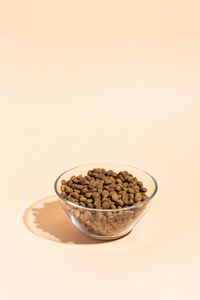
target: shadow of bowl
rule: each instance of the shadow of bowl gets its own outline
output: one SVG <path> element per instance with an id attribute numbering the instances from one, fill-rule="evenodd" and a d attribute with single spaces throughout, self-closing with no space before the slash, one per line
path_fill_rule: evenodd
<path id="1" fill-rule="evenodd" d="M 23 217 L 23 222 L 27 229 L 41 238 L 47 239 L 56 242 L 60 243 L 73 244 L 98 244 L 108 242 L 106 241 L 96 240 L 89 237 L 84 234 L 76 228 L 65 213 L 55 195 L 53 195 L 42 199 L 34 203 L 25 210 Z"/>

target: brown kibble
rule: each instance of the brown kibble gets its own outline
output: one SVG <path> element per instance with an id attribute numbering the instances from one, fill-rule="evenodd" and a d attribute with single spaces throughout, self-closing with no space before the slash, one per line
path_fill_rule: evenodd
<path id="1" fill-rule="evenodd" d="M 67 184 L 66 180 L 62 180 L 61 183 L 61 185 L 66 185 Z"/>
<path id="2" fill-rule="evenodd" d="M 77 184 L 76 185 L 76 189 L 82 190 L 84 187 L 83 185 Z"/>
<path id="3" fill-rule="evenodd" d="M 88 199 L 83 196 L 80 196 L 79 200 L 82 202 L 86 202 Z"/>
<path id="4" fill-rule="evenodd" d="M 101 194 L 103 198 L 107 198 L 109 196 L 109 192 L 107 190 L 103 190 Z"/>
<path id="5" fill-rule="evenodd" d="M 86 185 L 90 182 L 85 178 L 81 178 L 79 181 L 80 184 L 82 185 Z"/>
<path id="6" fill-rule="evenodd" d="M 129 176 L 127 180 L 129 183 L 132 183 L 134 180 L 132 176 Z"/>
<path id="7" fill-rule="evenodd" d="M 97 192 L 93 192 L 91 196 L 93 199 L 100 197 L 100 194 Z"/>
<path id="8" fill-rule="evenodd" d="M 102 192 L 102 188 L 100 186 L 97 190 L 100 195 Z"/>
<path id="9" fill-rule="evenodd" d="M 122 208 L 124 204 L 124 202 L 122 200 L 118 200 L 117 204 L 118 202 L 118 206 L 119 204 Z"/>
<path id="10" fill-rule="evenodd" d="M 90 198 L 92 194 L 91 192 L 88 193 L 87 194 L 86 192 L 85 197 Z"/>
<path id="11" fill-rule="evenodd" d="M 81 192 L 83 193 L 81 194 L 85 194 L 88 193 L 88 190 L 85 186 L 85 188 L 83 188 Z"/>
<path id="12" fill-rule="evenodd" d="M 118 202 L 118 196 L 116 192 L 112 192 L 112 195 L 111 196 L 112 200 L 116 202 L 117 200 Z"/>
<path id="13" fill-rule="evenodd" d="M 90 180 L 89 185 L 89 187 L 90 189 L 95 188 L 96 184 L 97 183 L 93 180 Z"/>
<path id="14" fill-rule="evenodd" d="M 103 201 L 102 204 L 102 208 L 105 209 L 109 209 L 111 204 L 109 201 Z"/>
<path id="15" fill-rule="evenodd" d="M 115 203 L 114 205 L 112 202 L 111 207 L 111 209 L 116 209 Z"/>
<path id="16" fill-rule="evenodd" d="M 65 189 L 66 194 L 67 193 L 70 193 L 74 190 L 70 187 L 66 186 Z"/>
<path id="17" fill-rule="evenodd" d="M 130 199 L 128 203 L 129 205 L 133 205 L 134 204 L 134 200 L 132 199 Z"/>
<path id="18" fill-rule="evenodd" d="M 104 183 L 106 185 L 108 185 L 112 183 L 113 181 L 109 178 L 105 178 Z"/>
<path id="19" fill-rule="evenodd" d="M 64 199 L 66 197 L 66 193 L 65 192 L 61 192 L 60 194 Z"/>
<path id="20" fill-rule="evenodd" d="M 67 186 L 71 187 L 73 183 L 71 180 L 68 180 L 67 182 Z"/>
<path id="21" fill-rule="evenodd" d="M 70 180 L 75 183 L 78 183 L 78 179 L 74 176 L 71 176 Z"/>
<path id="22" fill-rule="evenodd" d="M 95 198 L 97 199 L 94 199 L 94 205 L 96 208 L 100 208 L 101 206 L 101 200 L 99 198 Z"/>
<path id="23" fill-rule="evenodd" d="M 88 203 L 87 206 L 87 207 L 92 208 L 94 208 L 94 205 L 92 203 Z"/>
<path id="24" fill-rule="evenodd" d="M 135 194 L 139 193 L 140 188 L 138 187 L 140 186 L 134 186 L 134 192 Z"/>
<path id="25" fill-rule="evenodd" d="M 141 189 L 142 192 L 147 192 L 147 189 L 143 187 Z"/>
<path id="26" fill-rule="evenodd" d="M 115 189 L 117 192 L 121 191 L 121 186 L 119 185 L 118 184 L 115 188 Z"/>
<path id="27" fill-rule="evenodd" d="M 95 178 L 98 178 L 99 174 L 98 173 L 94 173 L 91 175 Z"/>
<path id="28" fill-rule="evenodd" d="M 74 212 L 74 216 L 77 220 L 80 216 L 80 211 L 76 209 Z"/>
<path id="29" fill-rule="evenodd" d="M 127 201 L 129 196 L 127 195 L 129 194 L 123 193 L 122 195 L 122 199 L 123 201 Z"/>
<path id="30" fill-rule="evenodd" d="M 95 218 L 95 220 L 100 221 L 101 220 L 103 216 L 102 213 L 96 213 Z"/>
<path id="31" fill-rule="evenodd" d="M 65 185 L 62 185 L 61 188 L 61 192 L 65 192 Z"/>
<path id="32" fill-rule="evenodd" d="M 82 213 L 80 217 L 83 222 L 84 220 L 84 222 L 90 219 L 91 217 L 91 212 L 87 210 L 85 210 L 84 213 Z"/>
<path id="33" fill-rule="evenodd" d="M 71 194 L 73 198 L 78 199 L 79 198 L 79 194 L 75 192 L 74 192 Z"/>
<path id="34" fill-rule="evenodd" d="M 93 203 L 94 200 L 91 198 L 90 198 L 86 200 L 86 203 Z"/>
<path id="35" fill-rule="evenodd" d="M 134 194 L 130 194 L 128 195 L 129 199 L 130 200 L 134 200 Z"/>
<path id="36" fill-rule="evenodd" d="M 135 197 L 135 201 L 138 202 L 140 202 L 142 199 L 142 194 L 140 193 L 136 193 Z"/>

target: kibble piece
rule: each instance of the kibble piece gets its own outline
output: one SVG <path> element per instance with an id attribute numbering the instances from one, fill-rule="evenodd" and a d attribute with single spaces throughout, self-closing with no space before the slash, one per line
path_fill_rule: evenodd
<path id="1" fill-rule="evenodd" d="M 100 186 L 97 190 L 99 194 L 101 194 L 103 190 Z"/>
<path id="2" fill-rule="evenodd" d="M 62 180 L 61 183 L 61 185 L 66 185 L 67 184 L 66 180 Z"/>
<path id="3" fill-rule="evenodd" d="M 70 180 L 67 181 L 67 186 L 72 187 L 70 186 L 74 183 Z"/>
<path id="4" fill-rule="evenodd" d="M 93 199 L 100 197 L 100 194 L 97 192 L 93 192 L 91 196 Z"/>
<path id="5" fill-rule="evenodd" d="M 140 193 L 136 193 L 135 197 L 135 201 L 138 202 L 140 202 L 142 199 L 142 194 Z"/>
<path id="6" fill-rule="evenodd" d="M 117 202 L 118 200 L 118 196 L 116 192 L 112 192 L 112 193 L 111 197 L 113 201 Z"/>
<path id="7" fill-rule="evenodd" d="M 118 184 L 115 188 L 115 189 L 117 192 L 121 191 L 121 186 L 119 185 Z"/>
<path id="8" fill-rule="evenodd" d="M 129 176 L 127 180 L 129 183 L 132 183 L 134 180 L 132 176 Z"/>
<path id="9" fill-rule="evenodd" d="M 135 194 L 139 193 L 140 188 L 139 187 L 137 184 L 134 188 L 134 192 Z"/>
<path id="10" fill-rule="evenodd" d="M 102 213 L 96 213 L 95 215 L 95 219 L 96 221 L 100 221 L 101 220 L 103 216 Z"/>
<path id="11" fill-rule="evenodd" d="M 111 204 L 111 202 L 109 200 L 107 201 L 108 200 L 102 202 L 102 208 L 105 209 L 109 209 Z"/>
<path id="12" fill-rule="evenodd" d="M 82 215 L 81 213 L 81 219 L 85 221 L 89 220 L 91 217 L 91 212 L 87 210 L 86 209 Z"/>
<path id="13" fill-rule="evenodd" d="M 79 194 L 75 192 L 74 191 L 71 195 L 73 196 L 71 197 L 78 199 L 79 198 Z"/>
<path id="14" fill-rule="evenodd" d="M 127 195 L 129 194 L 123 193 L 122 195 L 122 199 L 123 201 L 127 201 L 129 196 Z"/>
<path id="15" fill-rule="evenodd" d="M 109 178 L 105 178 L 104 183 L 106 185 L 108 185 L 112 183 L 112 180 Z"/>
<path id="16" fill-rule="evenodd" d="M 75 210 L 74 212 L 74 216 L 77 220 L 80 216 L 80 211 L 79 210 Z"/>
<path id="17" fill-rule="evenodd" d="M 88 199 L 84 202 L 89 203 L 93 203 L 94 200 L 91 198 Z"/>
<path id="18" fill-rule="evenodd" d="M 111 207 L 111 209 L 116 209 L 115 203 L 114 205 L 112 202 Z"/>
<path id="19" fill-rule="evenodd" d="M 84 194 L 88 193 L 88 189 L 85 187 L 84 187 L 81 192 L 83 193 L 81 194 Z"/>
<path id="20" fill-rule="evenodd" d="M 93 180 L 90 180 L 89 185 L 89 187 L 90 189 L 95 188 L 96 184 L 97 183 Z"/>
<path id="21" fill-rule="evenodd" d="M 61 188 L 61 192 L 65 192 L 65 185 L 62 185 Z"/>
<path id="22" fill-rule="evenodd" d="M 94 173 L 91 175 L 95 178 L 98 178 L 99 174 L 98 173 Z"/>
<path id="23" fill-rule="evenodd" d="M 94 206 L 97 208 L 101 208 L 101 200 L 99 198 L 95 198 L 97 199 L 94 199 Z"/>
<path id="24" fill-rule="evenodd" d="M 76 189 L 82 190 L 84 187 L 83 185 L 77 184 L 76 185 Z"/>
<path id="25" fill-rule="evenodd" d="M 88 199 L 83 196 L 80 196 L 79 200 L 82 202 L 86 202 Z"/>
<path id="26" fill-rule="evenodd" d="M 93 193 L 89 192 L 85 194 L 85 197 L 90 198 L 92 194 Z"/>
<path id="27" fill-rule="evenodd" d="M 134 200 L 134 194 L 129 194 L 128 197 L 129 197 L 129 201 L 132 200 Z"/>
<path id="28" fill-rule="evenodd" d="M 60 195 L 64 198 L 65 198 L 67 194 L 65 192 L 61 192 Z"/>
<path id="29" fill-rule="evenodd" d="M 122 208 L 124 204 L 124 202 L 122 200 L 118 200 L 117 204 L 118 202 L 118 206 L 119 204 Z"/>
<path id="30" fill-rule="evenodd" d="M 109 192 L 107 190 L 103 190 L 101 194 L 103 198 L 107 198 L 109 196 Z"/>
<path id="31" fill-rule="evenodd" d="M 78 183 L 78 179 L 74 176 L 71 176 L 70 180 L 75 183 Z"/>
<path id="32" fill-rule="evenodd" d="M 81 178 L 79 181 L 80 184 L 83 185 L 87 185 L 89 183 L 87 179 L 85 178 Z"/>

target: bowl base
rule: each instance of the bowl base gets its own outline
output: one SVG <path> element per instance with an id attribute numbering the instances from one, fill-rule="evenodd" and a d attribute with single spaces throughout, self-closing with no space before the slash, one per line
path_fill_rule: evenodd
<path id="1" fill-rule="evenodd" d="M 113 236 L 104 236 L 91 234 L 86 232 L 79 228 L 83 233 L 90 237 L 94 239 L 108 241 L 115 240 L 123 237 L 129 234 L 132 230 L 132 228 L 127 230 L 126 232 L 123 232 L 123 234 L 121 234 Z"/>

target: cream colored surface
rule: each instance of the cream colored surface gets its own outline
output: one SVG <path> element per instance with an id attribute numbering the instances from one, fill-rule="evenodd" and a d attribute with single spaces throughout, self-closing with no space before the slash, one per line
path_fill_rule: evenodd
<path id="1" fill-rule="evenodd" d="M 199 82 L 200 78 L 199 5 L 198 1 L 111 1 L 20 1 L 2 1 L 0 12 L 0 69 L 1 179 L 1 248 L 1 299 L 31 299 L 163 299 L 199 299 L 200 247 L 199 235 L 200 227 L 199 177 L 200 159 L 200 91 Z M 126 163 L 145 169 L 154 175 L 160 185 L 157 197 L 149 211 L 133 232 L 122 239 L 108 243 L 94 243 L 74 229 L 55 202 L 53 186 L 56 177 L 68 168 L 85 163 L 106 161 Z M 36 217 L 40 225 L 33 223 Z M 38 214 L 38 206 L 43 208 Z"/>

